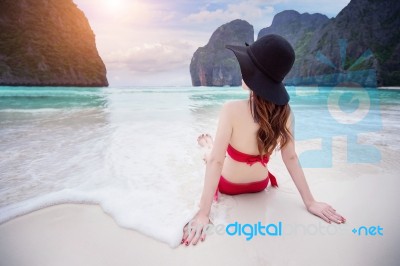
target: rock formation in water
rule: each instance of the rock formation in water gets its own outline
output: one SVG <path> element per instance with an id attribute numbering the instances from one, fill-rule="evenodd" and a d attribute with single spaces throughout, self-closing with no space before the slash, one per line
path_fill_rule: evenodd
<path id="1" fill-rule="evenodd" d="M 108 86 L 105 66 L 98 53 L 95 42 L 95 36 L 83 12 L 79 10 L 72 0 L 0 0 L 0 85 L 54 86 Z"/>
<path id="2" fill-rule="evenodd" d="M 190 65 L 190 70 L 193 86 L 222 86 L 226 85 L 233 86 L 237 86 L 241 85 L 241 76 L 240 69 L 233 52 L 225 48 L 225 44 L 240 45 L 244 45 L 246 42 L 250 44 L 254 42 L 254 30 L 252 25 L 243 20 L 234 20 L 218 28 L 212 35 L 207 45 L 197 49 L 192 58 Z"/>
<path id="3" fill-rule="evenodd" d="M 318 38 L 315 38 L 316 34 L 325 24 L 329 22 L 329 18 L 326 16 L 318 13 L 312 14 L 306 13 L 300 14 L 299 12 L 292 10 L 287 10 L 279 13 L 274 16 L 271 26 L 260 30 L 258 37 L 259 38 L 269 34 L 279 34 L 288 40 L 294 48 L 296 56 L 296 60 L 292 69 L 288 76 L 288 77 L 299 76 L 298 70 L 302 67 L 306 70 L 308 66 L 303 65 L 303 58 L 309 55 L 309 49 L 312 43 L 318 41 Z"/>
<path id="4" fill-rule="evenodd" d="M 260 30 L 258 37 L 259 38 L 269 34 L 278 34 L 284 37 L 291 43 L 293 47 L 299 46 L 303 46 L 316 31 L 326 24 L 330 19 L 326 16 L 318 13 L 312 14 L 306 13 L 300 14 L 299 12 L 292 10 L 287 10 L 279 13 L 274 16 L 271 26 Z"/>
<path id="5" fill-rule="evenodd" d="M 308 85 L 331 86 L 343 85 L 350 86 L 400 86 L 400 15 L 400 0 L 352 0 L 335 18 L 329 19 L 325 16 L 320 14 L 301 14 L 292 10 L 280 12 L 274 18 L 271 26 L 261 30 L 258 37 L 273 33 L 284 36 L 292 45 L 296 53 L 296 60 L 292 69 L 285 80 L 286 85 Z M 212 61 L 213 66 L 219 64 L 219 58 L 202 65 L 204 69 L 208 69 Z M 204 58 L 213 56 L 213 51 L 202 50 Z M 193 72 L 191 67 L 193 85 L 197 84 L 193 79 L 199 72 Z M 218 85 L 205 82 L 201 85 Z M 223 74 L 227 76 L 232 75 L 233 72 Z M 227 82 L 220 85 L 231 85 Z M 238 67 L 231 67 L 237 71 Z"/>
<path id="6" fill-rule="evenodd" d="M 352 0 L 339 14 L 314 32 L 304 44 L 296 45 L 295 48 L 298 59 L 295 63 L 293 70 L 288 74 L 287 82 L 296 85 L 323 85 L 334 86 L 339 84 L 365 86 L 391 86 L 400 85 L 400 18 L 400 1 L 394 0 Z"/>

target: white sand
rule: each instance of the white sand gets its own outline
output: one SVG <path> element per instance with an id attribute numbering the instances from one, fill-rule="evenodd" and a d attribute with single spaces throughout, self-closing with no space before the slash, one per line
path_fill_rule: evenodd
<path id="1" fill-rule="evenodd" d="M 230 222 L 253 223 L 260 221 L 264 224 L 283 221 L 283 235 L 278 237 L 264 236 L 256 236 L 248 242 L 243 236 L 212 235 L 196 246 L 181 246 L 175 249 L 134 231 L 121 228 L 98 205 L 59 205 L 40 210 L 14 219 L 0 226 L 0 265 L 10 266 L 83 265 L 227 265 L 399 265 L 400 256 L 398 249 L 400 233 L 397 227 L 400 223 L 398 202 L 400 198 L 398 172 L 393 166 L 399 158 L 399 152 L 382 151 L 383 159 L 379 164 L 360 164 L 352 165 L 340 162 L 341 158 L 335 158 L 333 169 L 305 169 L 310 186 L 316 199 L 329 203 L 347 218 L 347 223 L 340 225 L 330 225 L 310 214 L 304 208 L 300 198 L 291 180 L 282 171 L 282 166 L 275 157 L 275 172 L 280 178 L 279 189 L 270 188 L 260 193 L 235 196 L 236 197 L 223 196 L 226 200 L 234 203 L 228 217 Z M 383 236 L 359 236 L 352 234 L 351 229 L 362 226 L 383 226 Z M 296 236 L 291 229 L 297 224 L 309 227 L 308 233 L 299 227 Z M 314 233 L 317 227 L 323 228 L 318 233 Z"/>
<path id="2" fill-rule="evenodd" d="M 333 167 L 324 169 L 305 169 L 307 180 L 316 200 L 327 202 L 348 220 L 345 225 L 328 224 L 319 218 L 308 213 L 305 209 L 298 193 L 278 154 L 272 157 L 268 169 L 278 177 L 279 189 L 269 188 L 261 193 L 232 196 L 222 195 L 221 202 L 228 205 L 228 222 L 255 223 L 259 221 L 264 224 L 283 222 L 282 237 L 256 236 L 251 241 L 246 241 L 244 236 L 212 235 L 196 246 L 182 246 L 172 250 L 167 244 L 157 241 L 132 230 L 121 228 L 98 205 L 81 205 L 67 204 L 50 207 L 19 217 L 0 225 L 0 266 L 51 266 L 66 265 L 70 266 L 135 265 L 308 265 L 400 265 L 400 254 L 397 247 L 400 242 L 400 231 L 397 227 L 400 223 L 399 207 L 400 197 L 399 189 L 400 183 L 398 167 L 400 156 L 397 143 L 391 132 L 383 130 L 369 138 L 380 151 L 382 156 L 381 162 L 373 164 L 349 164 L 345 155 L 346 143 L 345 137 L 338 137 L 333 139 Z M 352 233 L 353 228 L 376 226 L 383 227 L 383 236 L 359 236 Z M 316 144 L 311 141 L 297 143 L 298 154 Z M 384 129 L 393 128 L 384 121 Z M 297 234 L 293 231 L 297 227 Z"/>

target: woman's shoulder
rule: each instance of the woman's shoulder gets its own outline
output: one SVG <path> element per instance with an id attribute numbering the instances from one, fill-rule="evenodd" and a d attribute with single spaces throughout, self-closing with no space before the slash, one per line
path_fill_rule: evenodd
<path id="1" fill-rule="evenodd" d="M 228 101 L 224 103 L 224 107 L 227 108 L 232 108 L 236 109 L 242 107 L 246 107 L 247 105 L 247 100 L 230 100 L 232 101 Z"/>
<path id="2" fill-rule="evenodd" d="M 244 100 L 232 100 L 224 103 L 222 107 L 222 112 L 226 113 L 229 117 L 233 119 L 233 118 L 237 119 L 242 116 L 244 115 L 246 108 L 246 101 Z"/>

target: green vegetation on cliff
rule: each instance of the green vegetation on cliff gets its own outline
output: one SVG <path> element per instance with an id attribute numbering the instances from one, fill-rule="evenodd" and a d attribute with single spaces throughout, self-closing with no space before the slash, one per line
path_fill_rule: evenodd
<path id="1" fill-rule="evenodd" d="M 276 14 L 271 25 L 259 31 L 258 38 L 268 34 L 278 34 L 286 38 L 292 45 L 295 50 L 296 58 L 294 65 L 285 80 L 286 84 L 297 85 L 308 85 L 335 86 L 341 84 L 352 84 L 356 86 L 400 86 L 400 15 L 400 0 L 353 0 L 334 18 L 330 19 L 321 14 L 301 14 L 293 10 L 287 10 Z M 202 69 L 208 69 L 225 61 L 212 49 L 202 49 L 202 58 L 211 58 L 202 65 Z M 205 78 L 202 85 L 232 85 L 230 81 L 226 82 L 226 77 L 237 76 L 238 65 L 232 72 L 222 71 L 219 76 L 219 82 L 212 82 Z M 243 27 L 240 31 L 220 33 L 221 39 L 212 43 L 226 43 L 235 37 L 228 34 L 235 34 L 241 37 L 245 32 Z M 199 72 L 191 67 L 191 72 L 193 84 L 198 84 L 193 79 Z"/>
<path id="2" fill-rule="evenodd" d="M 108 86 L 105 66 L 98 54 L 95 42 L 95 37 L 85 16 L 71 0 L 1 0 L 0 5 L 0 85 L 58 86 Z"/>
<path id="3" fill-rule="evenodd" d="M 222 86 L 226 85 L 233 86 L 237 86 L 241 85 L 241 75 L 239 66 L 233 52 L 225 48 L 225 44 L 238 45 L 242 45 L 246 42 L 250 44 L 254 42 L 254 32 L 253 27 L 248 22 L 241 20 L 234 20 L 218 28 L 212 35 L 207 45 L 204 46 L 197 49 L 192 58 L 190 66 L 190 70 L 193 86 Z"/>

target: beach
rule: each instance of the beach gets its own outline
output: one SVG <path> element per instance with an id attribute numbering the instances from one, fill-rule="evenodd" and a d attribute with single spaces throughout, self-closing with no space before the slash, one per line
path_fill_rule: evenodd
<path id="1" fill-rule="evenodd" d="M 204 165 L 201 159 L 202 152 L 196 145 L 197 134 L 205 129 L 214 135 L 219 106 L 227 100 L 245 98 L 246 94 L 236 93 L 231 88 L 218 92 L 187 89 L 161 90 L 122 90 L 118 93 L 106 91 L 107 105 L 88 106 L 87 101 L 75 114 L 68 105 L 61 113 L 50 105 L 48 113 L 27 111 L 23 112 L 16 107 L 9 107 L 1 112 L 2 155 L 0 225 L 0 265 L 205 265 L 397 265 L 400 257 L 396 249 L 400 234 L 396 227 L 400 221 L 397 214 L 400 197 L 397 189 L 400 184 L 397 167 L 400 156 L 398 141 L 398 96 L 392 91 L 381 91 L 379 108 L 374 109 L 370 117 L 379 127 L 365 127 L 370 123 L 362 123 L 362 132 L 357 128 L 329 136 L 332 156 L 318 162 L 331 164 L 305 167 L 304 171 L 311 190 L 316 200 L 329 203 L 348 220 L 343 224 L 329 224 L 307 212 L 278 152 L 271 157 L 269 169 L 278 179 L 279 189 L 269 187 L 260 193 L 231 196 L 221 194 L 220 202 L 213 205 L 214 224 L 281 224 L 280 235 L 255 235 L 248 241 L 246 235 L 229 235 L 225 233 L 208 235 L 205 241 L 193 246 L 176 245 L 182 226 L 193 211 L 201 195 Z M 310 93 L 305 90 L 300 93 L 291 91 L 293 107 L 304 118 L 295 120 L 302 129 L 313 120 L 312 109 L 321 114 L 322 109 L 295 97 L 305 97 Z M 300 135 L 295 147 L 299 155 L 310 150 L 318 150 L 326 144 L 314 135 Z M 163 102 L 153 108 L 140 104 L 144 98 L 179 99 L 179 104 Z M 161 125 L 166 133 L 165 139 L 155 140 L 153 129 Z M 14 130 L 26 138 L 20 142 L 28 147 L 12 145 Z M 55 140 L 43 137 L 41 144 L 33 141 L 45 129 L 52 133 Z M 357 143 L 373 149 L 352 150 L 355 146 L 351 135 L 357 131 Z M 50 144 L 43 154 L 32 153 L 37 145 Z M 157 158 L 150 171 L 142 167 L 143 161 L 150 161 Z M 56 142 L 63 144 L 64 149 L 49 155 Z M 102 102 L 95 92 L 88 92 L 90 101 Z M 34 125 L 26 136 L 22 134 L 27 123 Z M 58 165 L 52 166 L 60 158 L 64 158 L 65 170 Z M 128 105 L 126 99 L 132 96 L 139 104 Z M 28 158 L 13 156 L 26 149 Z M 159 148 L 156 157 L 153 150 L 147 151 L 148 145 Z M 169 119 L 170 115 L 179 115 L 179 119 L 173 123 Z M 140 121 L 138 111 L 147 116 Z M 33 185 L 26 187 L 20 186 L 23 182 Z M 304 159 L 304 165 L 313 163 Z M 176 147 L 177 138 L 182 145 Z M 361 160 L 354 161 L 354 154 Z M 18 157 L 20 164 L 13 163 Z M 332 128 L 327 123 L 323 128 Z M 160 114 L 170 112 L 165 117 Z"/>
<path id="2" fill-rule="evenodd" d="M 35 0 L 0 1 L 0 266 L 111 266 L 193 265 L 266 266 L 400 266 L 399 194 L 400 128 L 400 1 L 390 0 L 297 1 L 291 0 L 266 1 L 250 0 L 222 1 Z M 209 225 L 195 224 L 200 220 L 208 220 L 204 213 L 209 217 Z M 220 190 L 232 194 L 251 191 L 258 192 L 235 195 L 222 194 Z M 258 152 L 250 139 L 254 137 L 257 141 Z"/>
<path id="3" fill-rule="evenodd" d="M 289 179 L 281 181 L 279 190 L 271 188 L 264 192 L 257 194 L 235 196 L 234 205 L 230 213 L 230 219 L 244 223 L 257 221 L 274 222 L 280 220 L 284 222 L 283 236 L 258 236 L 247 242 L 244 237 L 221 235 L 209 235 L 205 241 L 189 247 L 182 245 L 175 249 L 135 231 L 122 228 L 97 205 L 65 204 L 46 208 L 15 219 L 0 226 L 0 257 L 3 265 L 150 265 L 219 265 L 223 264 L 238 265 L 397 265 L 399 257 L 396 247 L 400 236 L 396 226 L 400 223 L 398 216 L 387 209 L 397 210 L 398 195 L 397 188 L 399 184 L 395 169 L 381 169 L 379 165 L 369 166 L 343 167 L 339 170 L 320 170 L 306 171 L 309 184 L 316 198 L 330 203 L 347 218 L 346 224 L 330 225 L 306 212 L 299 197 Z M 378 226 L 384 227 L 383 236 L 354 235 L 351 230 L 359 225 Z M 301 227 L 295 229 L 297 225 L 307 225 L 307 230 Z M 324 182 L 320 181 L 319 175 L 325 175 Z M 357 173 L 357 175 L 345 174 L 347 172 Z M 384 154 L 384 159 L 393 154 Z"/>

